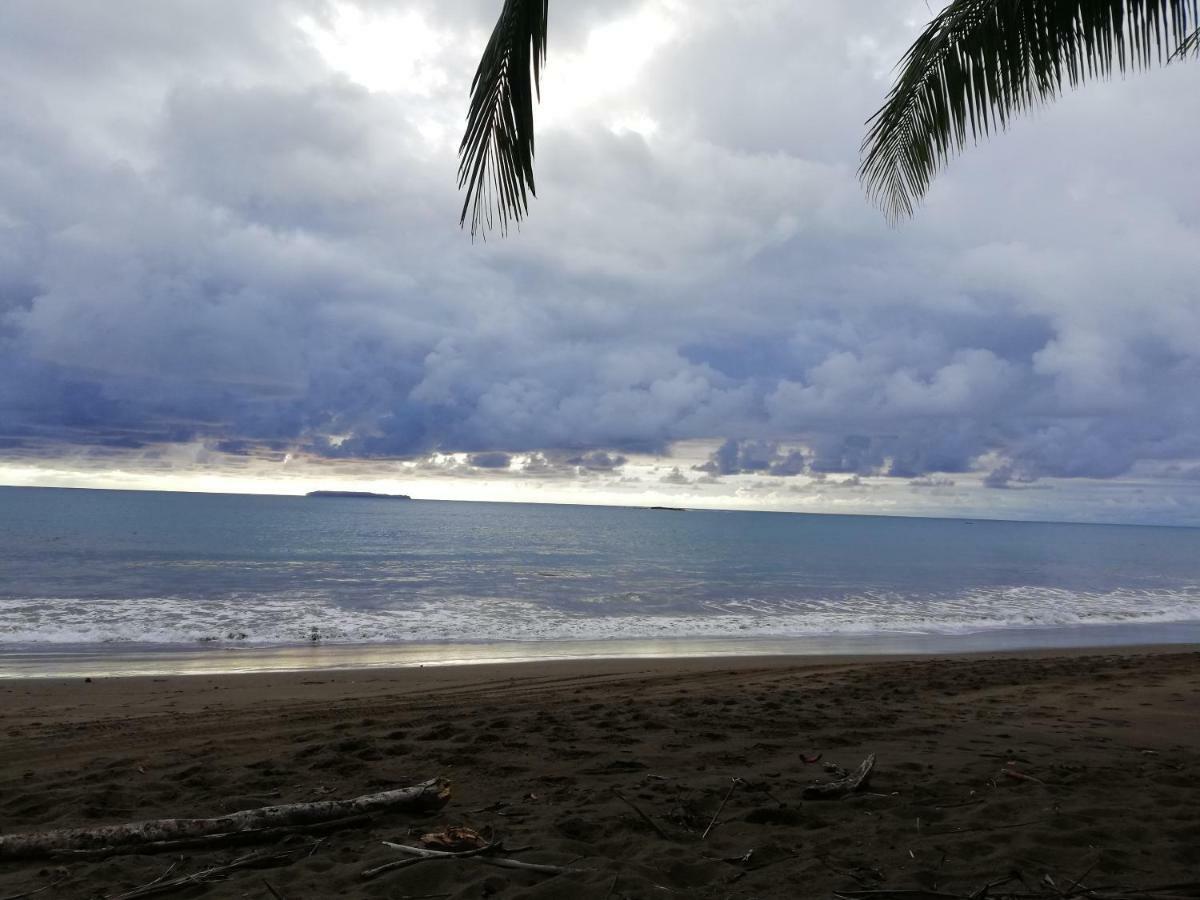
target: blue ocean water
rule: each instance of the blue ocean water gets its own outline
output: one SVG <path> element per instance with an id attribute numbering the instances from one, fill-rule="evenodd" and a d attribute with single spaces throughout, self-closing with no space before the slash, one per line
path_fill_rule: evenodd
<path id="1" fill-rule="evenodd" d="M 0 488 L 0 652 L 25 652 L 71 648 L 184 648 L 343 643 L 648 640 L 724 638 L 786 639 L 840 635 L 1028 633 L 1033 646 L 1038 630 L 1123 626 L 1135 640 L 1138 626 L 1178 624 L 1193 636 L 1200 619 L 1200 529 L 700 511 L 676 512 L 627 508 Z"/>

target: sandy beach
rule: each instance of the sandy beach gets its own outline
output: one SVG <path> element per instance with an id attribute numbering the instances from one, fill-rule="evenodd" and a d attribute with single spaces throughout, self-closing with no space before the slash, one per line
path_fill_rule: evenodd
<path id="1" fill-rule="evenodd" d="M 210 883 L 178 888 L 162 896 L 284 898 L 673 897 L 832 897 L 835 891 L 925 891 L 907 897 L 969 896 L 1005 878 L 987 896 L 1083 896 L 1082 890 L 1148 889 L 1198 881 L 1200 853 L 1200 652 L 1176 647 L 926 658 L 629 660 L 351 671 L 0 682 L 0 833 L 174 816 L 209 816 L 274 804 L 351 797 L 445 776 L 454 798 L 436 814 L 383 813 L 322 835 L 294 834 L 267 843 L 88 859 L 43 859 L 0 863 L 0 896 L 117 897 L 170 873 L 170 880 L 263 850 L 296 851 Z M 421 833 L 463 824 L 503 841 L 514 859 L 586 870 L 559 876 L 497 868 L 471 859 L 426 861 L 366 880 L 362 871 L 401 857 L 380 842 L 417 843 Z M 878 763 L 868 788 L 837 800 L 803 800 L 805 786 L 834 778 L 825 764 L 853 770 L 871 753 Z M 1200 896 L 1194 886 L 1171 888 L 1170 896 Z"/>

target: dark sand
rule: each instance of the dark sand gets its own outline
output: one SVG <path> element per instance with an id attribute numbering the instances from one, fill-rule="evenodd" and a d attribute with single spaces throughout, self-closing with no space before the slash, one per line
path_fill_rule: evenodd
<path id="1" fill-rule="evenodd" d="M 166 894 L 185 897 L 572 898 L 832 897 L 834 890 L 926 889 L 964 897 L 1009 874 L 1051 897 L 1046 875 L 1060 888 L 1200 882 L 1200 652 L 1165 649 L 838 662 L 788 659 L 639 660 L 323 673 L 0 682 L 0 833 L 177 815 L 204 816 L 273 803 L 349 797 L 445 775 L 454 782 L 454 799 L 441 812 L 421 818 L 396 813 L 329 835 L 311 855 L 286 866 L 241 871 L 222 882 Z M 198 871 L 255 849 L 236 847 L 84 861 L 0 862 L 0 899 L 59 882 L 38 897 L 107 898 L 153 880 L 175 862 L 174 875 Z M 587 875 L 553 877 L 496 869 L 471 861 L 430 861 L 363 882 L 360 871 L 396 857 L 380 841 L 413 842 L 420 833 L 450 823 L 494 830 L 524 860 L 588 868 Z M 871 793 L 840 801 L 801 801 L 801 792 L 830 761 L 852 769 L 870 752 L 879 756 Z M 700 837 L 735 777 L 743 779 L 707 840 Z M 616 787 L 667 834 L 661 837 L 612 791 Z M 313 838 L 294 836 L 273 847 L 310 843 Z M 1026 889 L 1017 880 L 989 896 Z M 1005 768 L 1038 780 L 1011 778 Z"/>

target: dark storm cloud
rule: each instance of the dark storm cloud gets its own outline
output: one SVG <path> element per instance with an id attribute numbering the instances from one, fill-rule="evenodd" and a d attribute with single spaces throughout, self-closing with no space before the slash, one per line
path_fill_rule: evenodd
<path id="1" fill-rule="evenodd" d="M 810 467 L 803 451 L 782 449 L 777 442 L 765 441 L 740 441 L 729 438 L 714 451 L 707 462 L 693 467 L 697 471 L 703 472 L 711 476 L 760 473 L 777 476 L 791 476 L 805 473 Z"/>
<path id="2" fill-rule="evenodd" d="M 1019 472 L 1010 464 L 1005 464 L 993 470 L 986 475 L 983 481 L 985 487 L 996 489 L 1011 489 L 1016 487 L 1029 485 L 1037 480 L 1033 477 Z"/>
<path id="3" fill-rule="evenodd" d="M 619 454 L 613 454 L 603 451 L 595 451 L 569 457 L 564 461 L 567 465 L 579 467 L 589 471 L 602 472 L 614 471 L 624 466 L 628 461 L 626 456 Z"/>
<path id="4" fill-rule="evenodd" d="M 1160 473 L 1186 472 L 1200 453 L 1200 289 L 1200 179 L 1192 157 L 1200 129 L 1200 68 L 1183 65 L 1079 93 L 953 164 L 915 220 L 891 231 L 865 202 L 853 175 L 862 121 L 885 94 L 889 69 L 928 11 L 923 4 L 690 4 L 633 89 L 570 117 L 551 118 L 538 137 L 539 197 L 522 232 L 473 246 L 455 226 L 454 142 L 475 57 L 498 6 L 490 0 L 366 4 L 371 11 L 418 9 L 447 40 L 429 64 L 430 79 L 372 93 L 327 67 L 296 22 L 336 23 L 337 7 L 315 0 L 79 4 L 62 0 L 11 0 L 0 40 L 0 453 L 73 446 L 134 447 L 198 440 L 240 456 L 295 448 L 331 457 L 420 457 L 435 451 L 470 453 L 473 465 L 534 452 L 526 473 L 558 478 L 619 470 L 629 452 L 661 452 L 683 438 L 727 440 L 702 470 L 708 479 L 732 474 L 894 476 L 911 480 L 991 466 L 993 487 L 1041 477 L 1117 477 L 1141 461 L 1164 461 Z M 547 109 L 552 109 L 555 70 L 581 51 L 590 26 L 647 8 L 631 2 L 557 7 Z M 653 137 L 609 127 L 606 110 L 646 114 L 658 124 Z"/>
<path id="5" fill-rule="evenodd" d="M 469 457 L 469 463 L 472 467 L 487 469 L 506 469 L 510 467 L 512 460 L 511 455 L 503 452 L 487 452 L 485 453 L 474 454 Z"/>

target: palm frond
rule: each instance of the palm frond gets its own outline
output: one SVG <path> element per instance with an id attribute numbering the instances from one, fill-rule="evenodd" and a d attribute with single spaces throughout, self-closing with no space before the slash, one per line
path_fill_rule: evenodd
<path id="1" fill-rule="evenodd" d="M 473 79 L 466 130 L 459 149 L 458 187 L 467 189 L 459 224 L 465 226 L 470 211 L 470 227 L 472 238 L 483 224 L 490 229 L 497 224 L 504 233 L 510 221 L 520 221 L 528 212 L 528 195 L 536 195 L 533 171 L 534 143 L 533 105 L 535 92 L 540 100 L 540 72 L 546 57 L 548 0 L 506 0 Z"/>
<path id="2" fill-rule="evenodd" d="M 899 75 L 882 108 L 869 119 L 859 174 L 869 195 L 893 221 L 911 214 L 935 174 L 970 138 L 974 142 L 1006 127 L 1014 115 L 1059 96 L 1066 87 L 1165 62 L 1187 41 L 1197 39 L 1198 0 L 953 0 L 927 27 L 901 60 Z"/>
<path id="3" fill-rule="evenodd" d="M 1181 59 L 1191 54 L 1200 57 L 1200 27 L 1198 27 L 1178 46 L 1172 55 L 1172 59 L 1179 58 Z"/>

